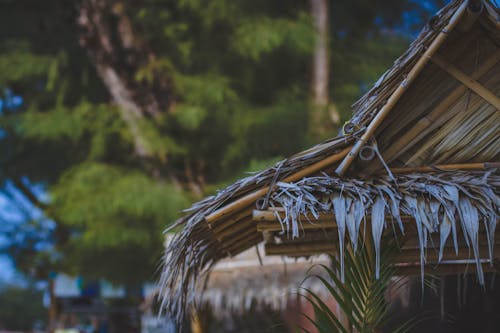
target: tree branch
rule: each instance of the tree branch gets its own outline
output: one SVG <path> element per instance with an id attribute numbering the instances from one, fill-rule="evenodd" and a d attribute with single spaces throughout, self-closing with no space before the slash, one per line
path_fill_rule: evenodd
<path id="1" fill-rule="evenodd" d="M 162 91 L 161 95 L 168 97 L 158 98 L 149 89 L 134 80 L 134 74 L 140 67 L 152 59 L 154 55 L 140 39 L 134 34 L 130 20 L 126 15 L 121 2 L 102 0 L 82 0 L 79 7 L 78 24 L 81 29 L 80 38 L 80 45 L 85 48 L 89 57 L 94 64 L 97 72 L 110 94 L 114 102 L 119 106 L 122 117 L 132 133 L 134 139 L 135 153 L 141 158 L 150 158 L 152 154 L 149 148 L 148 141 L 140 129 L 140 125 L 148 117 L 156 118 L 161 114 L 161 110 L 168 110 L 170 91 Z"/>

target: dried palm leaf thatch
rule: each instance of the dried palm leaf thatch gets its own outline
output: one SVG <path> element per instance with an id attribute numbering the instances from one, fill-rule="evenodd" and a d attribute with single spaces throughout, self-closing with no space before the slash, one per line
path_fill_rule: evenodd
<path id="1" fill-rule="evenodd" d="M 399 87 L 405 76 L 421 57 L 431 43 L 448 23 L 453 15 L 464 1 L 453 1 L 449 4 L 441 9 L 426 25 L 415 40 L 411 44 L 406 52 L 395 61 L 393 66 L 383 74 L 370 90 L 353 105 L 353 110 L 354 114 L 350 122 L 350 128 L 361 128 L 367 125 L 386 102 L 387 98 Z"/>
<path id="2" fill-rule="evenodd" d="M 401 220 L 401 215 L 414 217 L 418 234 L 422 275 L 424 270 L 426 247 L 431 233 L 440 233 L 439 261 L 441 261 L 445 244 L 451 233 L 456 254 L 458 252 L 457 229 L 461 228 L 467 245 L 473 252 L 477 265 L 477 271 L 480 283 L 484 283 L 482 268 L 479 255 L 478 233 L 480 224 L 484 225 L 487 234 L 490 262 L 493 263 L 493 249 L 495 228 L 500 215 L 500 175 L 496 170 L 486 172 L 447 172 L 399 175 L 393 181 L 388 177 L 362 180 L 358 179 L 341 179 L 326 175 L 306 178 L 296 183 L 277 183 L 277 188 L 272 197 L 272 205 L 285 208 L 285 216 L 280 219 L 283 229 L 294 237 L 299 237 L 302 222 L 300 217 L 304 216 L 311 221 L 318 218 L 320 213 L 334 212 L 339 234 L 339 247 L 341 262 L 341 278 L 344 272 L 343 255 L 346 230 L 355 252 L 362 223 L 370 215 L 373 242 L 376 253 L 376 277 L 379 273 L 380 257 L 380 243 L 383 231 L 387 227 L 386 216 L 393 218 L 399 226 L 401 232 L 404 233 L 404 226 Z"/>
<path id="3" fill-rule="evenodd" d="M 450 163 L 467 160 L 472 161 L 483 161 L 494 160 L 500 145 L 500 114 L 499 110 L 488 104 L 482 104 L 477 106 L 473 112 L 468 111 L 459 113 L 450 119 L 421 146 L 406 163 L 409 165 L 420 165 L 422 161 L 433 164 Z M 481 98 L 475 96 L 470 102 L 473 109 Z M 463 100 L 464 104 L 469 101 Z M 477 149 L 480 147 L 484 149 Z"/>
<path id="4" fill-rule="evenodd" d="M 205 217 L 230 201 L 234 201 L 258 189 L 269 185 L 275 180 L 281 180 L 326 158 L 335 154 L 349 146 L 356 139 L 355 135 L 335 137 L 278 163 L 273 167 L 239 180 L 216 194 L 196 203 L 190 208 L 185 211 L 186 215 L 181 218 L 165 231 L 166 232 L 182 227 L 181 231 L 169 242 L 163 260 L 161 277 L 159 283 L 160 293 L 163 297 L 162 308 L 175 315 L 178 322 L 182 322 L 187 305 L 195 302 L 195 292 L 198 281 L 217 261 L 232 254 L 222 247 L 209 225 L 205 220 Z M 247 245 L 247 248 L 259 243 L 262 239 Z"/>

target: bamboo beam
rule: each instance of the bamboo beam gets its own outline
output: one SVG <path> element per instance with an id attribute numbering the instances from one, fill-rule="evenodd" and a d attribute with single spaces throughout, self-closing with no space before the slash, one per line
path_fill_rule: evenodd
<path id="1" fill-rule="evenodd" d="M 305 230 L 326 229 L 333 228 L 337 228 L 337 224 L 333 221 L 318 221 L 313 218 L 310 223 L 306 222 L 302 224 L 301 229 Z M 261 221 L 257 223 L 257 231 L 262 232 L 278 232 L 283 230 L 281 224 L 276 221 Z"/>
<path id="2" fill-rule="evenodd" d="M 332 241 L 322 241 L 311 243 L 312 242 L 304 243 L 285 243 L 281 244 L 267 243 L 265 245 L 265 251 L 266 255 L 277 255 L 300 256 L 307 256 L 324 253 L 327 254 L 334 254 L 336 251 L 336 247 Z"/>
<path id="3" fill-rule="evenodd" d="M 234 245 L 227 248 L 227 252 L 229 253 L 231 257 L 233 257 L 253 246 L 263 241 L 263 237 L 262 233 L 255 233 L 255 236 L 253 236 L 242 242 L 238 244 L 234 244 Z"/>
<path id="4" fill-rule="evenodd" d="M 462 171 L 469 170 L 485 170 L 497 168 L 500 168 L 500 162 L 485 162 L 483 163 L 475 163 L 453 164 L 442 165 L 428 166 L 410 167 L 402 168 L 391 168 L 391 172 L 395 174 L 406 174 L 419 172 L 420 173 L 424 173 L 438 171 L 454 171 L 458 170 Z"/>
<path id="5" fill-rule="evenodd" d="M 268 210 L 254 210 L 252 214 L 253 220 L 258 222 L 263 221 L 279 221 L 280 218 L 283 219 L 285 218 L 285 212 L 280 212 Z M 317 219 L 312 215 L 307 217 L 302 214 L 298 217 L 301 221 L 306 222 L 310 220 L 312 222 L 317 222 L 332 223 L 325 225 L 335 227 L 337 226 L 335 222 L 335 217 L 333 213 L 327 212 L 329 213 L 320 213 Z"/>
<path id="6" fill-rule="evenodd" d="M 227 237 L 232 236 L 235 234 L 240 232 L 248 227 L 252 226 L 256 232 L 257 230 L 252 220 L 252 218 L 250 215 L 237 222 L 218 232 L 214 232 L 215 236 L 219 239 L 221 240 Z"/>
<path id="7" fill-rule="evenodd" d="M 278 216 L 282 219 L 284 219 L 286 213 L 267 210 L 254 210 L 252 216 L 254 222 L 257 222 L 257 230 L 261 232 L 265 232 L 267 231 L 274 232 L 282 230 L 281 224 L 276 222 L 279 222 Z M 299 218 L 303 223 L 301 228 L 305 230 L 310 229 L 338 228 L 335 221 L 335 217 L 333 213 L 320 213 L 317 220 L 314 216 L 307 217 L 301 214 Z M 401 218 L 403 222 L 408 222 L 414 219 L 408 216 L 402 216 Z M 389 216 L 386 220 L 392 220 Z"/>
<path id="8" fill-rule="evenodd" d="M 497 96 L 471 77 L 463 72 L 455 66 L 447 61 L 437 54 L 435 54 L 431 57 L 431 61 L 437 65 L 460 82 L 480 96 L 489 103 L 496 108 L 500 110 L 500 100 Z"/>
<path id="9" fill-rule="evenodd" d="M 405 234 L 401 238 L 402 249 L 406 250 L 415 249 L 419 249 L 419 243 L 417 231 L 415 225 L 411 224 L 407 224 L 405 227 Z M 329 222 L 303 223 L 302 227 L 304 230 L 315 231 L 323 231 L 326 229 L 332 229 L 334 230 L 338 227 L 334 221 Z M 281 232 L 282 230 L 281 225 L 275 221 L 260 221 L 257 225 L 257 231 L 270 234 L 274 232 Z M 488 245 L 489 241 L 488 241 L 484 227 L 480 227 L 479 240 L 479 245 Z M 457 230 L 458 246 L 466 246 L 465 237 L 461 230 Z M 432 238 L 431 244 L 440 244 L 440 235 L 436 233 L 428 235 L 431 240 Z M 449 247 L 453 246 L 452 239 L 449 237 L 445 246 Z M 498 241 L 495 246 L 500 246 Z M 270 237 L 266 240 L 272 239 Z M 321 239 L 327 239 L 326 237 Z"/>
<path id="10" fill-rule="evenodd" d="M 470 249 L 464 246 L 458 248 L 458 256 L 455 252 L 455 248 L 449 246 L 443 248 L 443 260 L 469 260 L 475 259 L 472 249 Z M 396 259 L 396 263 L 420 263 L 420 251 L 419 247 L 414 249 L 404 249 L 397 255 Z M 425 257 L 428 264 L 433 263 L 437 263 L 439 258 L 439 252 L 437 248 L 427 248 Z M 489 258 L 489 253 L 488 246 L 479 246 L 480 258 Z M 494 257 L 500 258 L 500 248 L 497 244 L 494 248 Z"/>
<path id="11" fill-rule="evenodd" d="M 258 232 L 253 225 L 252 225 L 245 229 L 243 230 L 239 233 L 235 235 L 231 238 L 229 238 L 225 241 L 224 242 L 224 246 L 226 247 L 230 247 L 236 244 L 243 242 L 248 238 L 252 236 L 256 236 L 254 235 L 259 233 Z"/>
<path id="12" fill-rule="evenodd" d="M 351 150 L 339 165 L 335 171 L 339 176 L 343 176 L 346 171 L 352 163 L 359 151 L 368 141 L 372 137 L 376 130 L 392 109 L 403 94 L 427 64 L 432 56 L 434 55 L 446 39 L 450 31 L 454 29 L 467 8 L 469 1 L 463 1 L 463 2 L 453 15 L 445 28 L 441 30 L 430 45 L 416 63 L 410 71 L 407 76 L 389 98 L 385 104 L 373 119 L 360 139 L 356 142 Z"/>
<path id="13" fill-rule="evenodd" d="M 425 265 L 424 275 L 451 275 L 468 273 L 469 274 L 476 274 L 476 265 L 474 261 L 467 263 L 442 263 L 438 265 Z M 397 267 L 396 276 L 421 276 L 421 270 L 420 265 L 402 265 Z M 493 266 L 486 262 L 482 264 L 483 272 L 494 272 L 498 271 L 498 267 Z"/>
<path id="14" fill-rule="evenodd" d="M 467 90 L 466 86 L 461 85 L 455 89 L 445 98 L 430 112 L 422 118 L 394 144 L 389 147 L 386 151 L 382 153 L 385 161 L 389 163 L 393 161 L 402 154 L 412 147 L 418 140 L 412 144 L 410 144 L 413 140 L 428 128 L 433 128 L 440 117 L 448 111 L 448 110 Z M 475 72 L 471 74 L 471 78 L 475 80 L 479 79 L 500 61 L 500 49 L 497 49 L 485 62 L 481 64 Z"/>
<path id="15" fill-rule="evenodd" d="M 263 196 L 269 191 L 269 187 L 267 186 L 246 195 L 234 201 L 229 204 L 218 209 L 205 217 L 205 219 L 209 224 L 216 220 L 220 219 L 234 212 L 247 207 Z M 315 173 L 334 163 L 339 161 L 347 154 L 351 147 L 348 147 L 339 152 L 328 157 L 305 168 L 285 178 L 280 181 L 287 182 L 292 182 L 300 179 L 304 177 Z"/>
<path id="16" fill-rule="evenodd" d="M 247 217 L 252 215 L 252 207 L 250 207 L 235 213 L 231 215 L 224 219 L 220 220 L 213 221 L 212 223 L 208 223 L 209 228 L 212 229 L 213 232 L 218 233 L 225 229 L 229 227 L 236 222 L 237 222 Z"/>
<path id="17" fill-rule="evenodd" d="M 405 232 L 405 236 L 401 240 L 401 246 L 403 250 L 418 249 L 420 248 L 420 244 L 416 229 L 409 232 Z M 485 227 L 484 226 L 479 229 L 478 242 L 479 246 L 487 246 L 489 243 Z M 457 227 L 457 243 L 458 247 L 467 247 L 466 239 L 468 236 L 464 235 L 462 229 Z M 435 247 L 439 247 L 440 241 L 440 234 L 436 232 L 428 235 L 428 244 L 434 244 Z M 453 241 L 451 235 L 450 236 L 445 243 L 445 247 L 453 247 Z M 500 240 L 495 240 L 495 247 L 500 246 Z"/>
<path id="18" fill-rule="evenodd" d="M 252 214 L 252 219 L 257 222 L 264 221 L 279 221 L 279 218 L 284 219 L 285 217 L 285 211 L 263 210 L 254 210 Z M 336 226 L 335 219 L 333 213 L 321 213 L 317 219 L 312 216 L 312 215 L 308 217 L 311 222 L 325 222 L 329 223 L 331 222 L 333 226 Z M 300 220 L 305 222 L 309 220 L 307 216 L 301 214 L 299 217 Z"/>
<path id="19" fill-rule="evenodd" d="M 337 248 L 333 242 L 327 240 L 322 241 L 295 243 L 280 243 L 282 244 L 268 243 L 265 244 L 265 251 L 266 255 L 308 256 L 319 254 L 336 254 Z M 471 260 L 475 259 L 472 250 L 466 247 L 458 247 L 458 254 L 455 253 L 454 247 L 448 246 L 443 249 L 443 260 Z M 403 249 L 396 256 L 395 261 L 395 265 L 406 264 L 420 264 L 420 248 L 414 249 Z M 425 256 L 426 264 L 434 264 L 438 263 L 439 257 L 439 251 L 435 248 L 427 248 Z M 479 246 L 480 258 L 489 259 L 489 253 L 488 246 Z M 500 258 L 500 245 L 495 245 L 493 254 L 495 258 Z"/>

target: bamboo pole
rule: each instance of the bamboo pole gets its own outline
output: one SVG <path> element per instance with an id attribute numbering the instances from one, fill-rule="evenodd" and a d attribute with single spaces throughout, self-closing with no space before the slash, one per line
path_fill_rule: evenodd
<path id="1" fill-rule="evenodd" d="M 285 217 L 285 213 L 268 210 L 254 210 L 252 214 L 253 221 L 257 222 L 257 229 L 260 231 L 281 231 L 282 229 L 280 224 L 275 222 L 279 221 L 279 218 L 284 219 Z M 300 215 L 299 220 L 303 222 L 302 228 L 307 229 L 336 228 L 337 226 L 335 221 L 335 217 L 333 213 L 320 213 L 317 219 L 311 215 L 311 216 Z M 410 216 L 402 216 L 401 218 L 404 223 L 413 220 Z M 388 215 L 387 220 L 390 221 L 391 219 Z M 368 216 L 368 222 L 371 220 Z"/>
<path id="2" fill-rule="evenodd" d="M 318 254 L 336 254 L 337 248 L 331 240 L 329 241 L 322 241 L 295 243 L 284 243 L 280 244 L 270 243 L 265 244 L 265 249 L 266 255 L 308 256 Z M 458 254 L 455 253 L 454 247 L 448 246 L 443 249 L 443 260 L 470 260 L 475 259 L 473 253 L 468 247 L 464 246 L 458 248 Z M 394 265 L 407 264 L 420 264 L 420 248 L 411 249 L 404 249 L 395 257 Z M 439 250 L 435 248 L 427 248 L 425 258 L 427 264 L 438 263 L 439 257 Z M 489 259 L 489 247 L 484 245 L 479 247 L 480 258 Z M 495 244 L 494 251 L 494 257 L 500 258 L 500 246 Z"/>
<path id="3" fill-rule="evenodd" d="M 255 236 L 253 236 L 242 242 L 238 244 L 234 244 L 234 245 L 227 248 L 227 252 L 229 253 L 231 257 L 233 257 L 253 246 L 263 241 L 263 237 L 262 233 L 255 233 Z"/>
<path id="4" fill-rule="evenodd" d="M 447 61 L 437 54 L 435 54 L 431 57 L 431 61 L 437 65 L 453 77 L 480 96 L 498 110 L 500 110 L 500 99 L 493 93 L 485 87 L 468 75 L 463 72 L 455 66 Z"/>
<path id="5" fill-rule="evenodd" d="M 410 232 L 405 231 L 405 235 L 401 240 L 403 250 L 412 249 L 420 249 L 420 243 L 416 229 L 416 228 Z M 489 243 L 488 237 L 485 229 L 483 225 L 479 230 L 478 237 L 478 244 L 482 246 L 487 246 Z M 466 237 L 469 237 L 463 234 L 462 228 L 457 228 L 457 243 L 458 247 L 467 247 Z M 430 244 L 434 244 L 437 248 L 440 243 L 440 238 L 441 236 L 437 233 L 431 233 L 427 236 L 429 237 L 428 242 Z M 454 247 L 452 240 L 450 236 L 445 244 L 445 247 Z M 495 240 L 495 246 L 500 246 L 500 240 Z M 498 234 L 498 232 L 495 233 Z"/>
<path id="6" fill-rule="evenodd" d="M 234 245 L 238 244 L 244 241 L 248 238 L 252 236 L 255 236 L 258 232 L 253 225 L 249 225 L 246 229 L 242 230 L 241 233 L 239 233 L 230 238 L 228 238 L 227 242 L 226 240 L 224 246 L 226 247 L 230 247 Z"/>
<path id="7" fill-rule="evenodd" d="M 190 322 L 191 332 L 194 333 L 203 333 L 204 331 L 202 321 L 200 318 L 200 315 L 198 310 L 194 307 L 192 307 L 191 310 L 191 318 Z"/>
<path id="8" fill-rule="evenodd" d="M 306 230 L 322 229 L 326 229 L 337 228 L 337 224 L 333 221 L 319 221 L 311 218 L 311 223 L 307 222 L 302 224 L 301 229 Z M 277 232 L 282 231 L 282 226 L 276 220 L 272 221 L 261 221 L 257 223 L 257 231 L 262 232 Z"/>
<path id="9" fill-rule="evenodd" d="M 351 150 L 339 165 L 335 171 L 339 176 L 343 176 L 346 171 L 352 163 L 359 151 L 368 141 L 372 137 L 376 130 L 392 109 L 403 94 L 427 64 L 432 56 L 434 55 L 461 18 L 467 8 L 469 1 L 465 0 L 460 6 L 453 15 L 445 28 L 441 30 L 427 49 L 410 71 L 407 76 L 389 98 L 385 104 L 373 119 L 360 139 L 356 142 Z"/>
<path id="10" fill-rule="evenodd" d="M 233 224 L 220 231 L 216 232 L 214 232 L 215 236 L 219 239 L 222 239 L 240 232 L 244 229 L 250 226 L 255 226 L 252 220 L 251 215 L 248 215 L 248 216 Z"/>
<path id="11" fill-rule="evenodd" d="M 424 274 L 429 275 L 451 275 L 468 273 L 471 274 L 476 274 L 476 270 L 475 261 L 471 261 L 468 263 L 442 263 L 438 265 L 426 265 L 425 268 Z M 421 271 L 420 264 L 416 265 L 401 265 L 397 267 L 396 276 L 421 276 Z M 486 262 L 482 264 L 483 272 L 497 272 L 498 268 L 494 266 L 493 267 L 488 263 Z"/>
<path id="12" fill-rule="evenodd" d="M 269 243 L 265 244 L 265 251 L 266 255 L 279 255 L 300 256 L 304 256 L 323 253 L 332 254 L 336 253 L 336 248 L 332 241 L 319 241 L 321 242 L 293 243 L 287 243 L 279 244 Z"/>
<path id="13" fill-rule="evenodd" d="M 208 224 L 209 227 L 213 232 L 218 233 L 230 226 L 236 222 L 241 220 L 249 216 L 251 216 L 253 208 L 249 206 L 249 208 L 242 210 L 231 215 L 226 219 L 217 220 L 212 222 Z"/>
<path id="14" fill-rule="evenodd" d="M 416 227 L 413 222 L 415 220 L 409 216 L 402 216 L 401 218 L 405 226 L 405 233 L 402 239 L 403 249 L 419 248 L 419 244 Z M 337 228 L 334 216 L 325 214 L 324 216 L 319 216 L 320 220 L 313 220 L 313 218 L 311 223 L 305 221 L 302 225 L 300 229 L 312 231 L 323 231 L 326 229 L 333 229 Z M 270 216 L 268 220 L 259 219 L 257 222 L 256 231 L 264 233 L 282 232 L 282 226 Z M 480 225 L 478 239 L 480 245 L 487 245 L 489 241 L 488 241 L 484 225 Z M 465 237 L 460 229 L 457 231 L 458 245 L 463 247 L 467 244 L 463 241 Z M 439 234 L 430 234 L 428 238 L 432 239 L 431 243 L 438 244 L 440 243 L 440 238 Z M 392 220 L 391 218 L 387 218 L 386 221 L 393 224 L 398 222 Z M 259 211 L 257 215 L 269 215 L 264 211 Z M 370 215 L 367 218 L 367 228 L 369 228 L 370 222 Z M 448 239 L 448 242 L 446 246 L 451 245 L 451 239 Z M 500 241 L 494 244 L 500 244 Z"/>
<path id="15" fill-rule="evenodd" d="M 483 163 L 475 163 L 453 164 L 442 165 L 428 166 L 410 167 L 402 168 L 391 168 L 391 172 L 395 174 L 403 174 L 414 173 L 418 172 L 422 173 L 438 171 L 454 171 L 477 170 L 484 170 L 496 168 L 500 168 L 500 162 L 485 162 Z"/>
<path id="16" fill-rule="evenodd" d="M 229 204 L 218 209 L 205 217 L 205 219 L 209 224 L 230 214 L 243 208 L 247 207 L 266 194 L 269 189 L 269 185 L 246 195 L 234 201 Z M 339 152 L 328 157 L 305 168 L 289 176 L 282 180 L 284 182 L 292 182 L 300 179 L 306 176 L 313 174 L 342 159 L 350 149 L 350 147 L 348 147 Z"/>
<path id="17" fill-rule="evenodd" d="M 472 250 L 465 246 L 463 246 L 458 248 L 458 256 L 455 252 L 455 249 L 452 247 L 445 247 L 443 250 L 443 260 L 464 260 L 475 259 Z M 396 264 L 401 263 L 413 263 L 420 264 L 420 251 L 419 247 L 414 249 L 403 249 L 396 257 Z M 439 252 L 437 248 L 427 248 L 426 259 L 426 263 L 437 263 L 439 258 Z M 485 259 L 489 258 L 489 253 L 488 246 L 479 246 L 480 257 Z M 497 244 L 494 248 L 494 257 L 500 257 L 500 248 Z"/>
<path id="18" fill-rule="evenodd" d="M 254 221 L 278 221 L 279 216 L 282 220 L 285 216 L 285 211 L 263 210 L 253 210 L 252 217 Z M 337 226 L 334 221 L 335 219 L 333 213 L 321 213 L 317 219 L 312 216 L 309 216 L 309 220 L 313 221 L 322 222 L 331 222 L 333 226 Z M 308 221 L 308 218 L 304 215 L 300 215 L 299 219 L 302 221 Z"/>
<path id="19" fill-rule="evenodd" d="M 448 111 L 449 107 L 455 103 L 467 90 L 466 86 L 461 85 L 454 90 L 433 109 L 432 111 L 422 118 L 394 144 L 389 147 L 383 154 L 384 160 L 388 163 L 393 161 L 402 154 L 412 147 L 418 141 L 411 143 L 414 139 L 429 128 L 433 128 L 440 117 Z M 480 66 L 470 77 L 476 80 L 479 79 L 500 61 L 500 49 L 496 49 L 498 50 L 484 62 Z"/>
<path id="20" fill-rule="evenodd" d="M 49 333 L 54 333 L 57 327 L 58 312 L 57 299 L 55 295 L 55 277 L 49 277 L 49 297 L 48 320 L 48 329 Z"/>

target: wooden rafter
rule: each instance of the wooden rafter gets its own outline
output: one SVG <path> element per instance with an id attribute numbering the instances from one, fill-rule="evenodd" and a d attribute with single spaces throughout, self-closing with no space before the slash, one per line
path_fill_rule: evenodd
<path id="1" fill-rule="evenodd" d="M 256 191 L 252 192 L 209 214 L 205 219 L 209 225 L 210 224 L 217 220 L 227 216 L 234 212 L 247 207 L 263 196 L 269 191 L 269 187 L 265 186 Z M 282 180 L 284 182 L 292 182 L 300 179 L 304 177 L 315 173 L 334 163 L 339 161 L 347 154 L 351 147 L 349 147 L 337 153 L 332 155 L 297 172 L 289 176 Z"/>
<path id="2" fill-rule="evenodd" d="M 311 223 L 303 223 L 301 227 L 303 230 L 320 229 L 336 228 L 337 224 L 332 220 L 316 220 L 312 219 Z M 270 221 L 265 220 L 257 222 L 257 231 L 262 232 L 275 232 L 282 231 L 283 227 L 276 221 Z"/>
<path id="3" fill-rule="evenodd" d="M 426 274 L 435 275 L 451 275 L 468 273 L 471 274 L 477 274 L 476 271 L 475 262 L 471 260 L 470 261 L 458 263 L 454 262 L 444 262 L 438 265 L 432 264 L 426 265 L 425 272 Z M 421 276 L 421 269 L 420 264 L 416 265 L 403 265 L 397 266 L 397 276 Z M 498 272 L 498 266 L 493 266 L 488 262 L 482 263 L 482 268 L 483 272 Z"/>
<path id="4" fill-rule="evenodd" d="M 304 256 L 318 254 L 336 254 L 336 248 L 332 241 L 319 241 L 321 242 L 297 243 L 285 243 L 281 244 L 267 243 L 265 245 L 265 251 L 266 255 L 277 255 L 300 256 Z"/>
<path id="5" fill-rule="evenodd" d="M 468 88 L 473 91 L 497 109 L 500 110 L 500 99 L 493 93 L 470 76 L 466 74 L 452 64 L 448 62 L 439 55 L 436 54 L 431 57 L 432 62 L 439 66 L 442 69 L 459 81 Z"/>
<path id="6" fill-rule="evenodd" d="M 500 168 L 500 162 L 487 162 L 483 163 L 471 163 L 439 165 L 431 166 L 408 167 L 402 168 L 391 168 L 391 172 L 394 174 L 423 173 L 438 171 L 460 171 L 481 170 L 485 170 L 495 168 Z"/>
<path id="7" fill-rule="evenodd" d="M 273 243 L 269 243 L 265 244 L 265 249 L 266 255 L 308 256 L 319 254 L 330 254 L 332 255 L 337 253 L 337 248 L 330 239 L 321 241 L 296 243 L 283 243 L 279 244 Z M 443 259 L 448 260 L 473 260 L 474 256 L 470 249 L 464 246 L 458 248 L 458 254 L 452 246 L 446 246 L 443 250 Z M 408 249 L 402 248 L 397 256 L 395 260 L 395 264 L 403 263 L 408 264 L 414 263 L 416 264 L 420 262 L 421 253 L 419 249 L 412 248 Z M 439 260 L 439 249 L 430 247 L 426 249 L 426 263 L 437 263 Z M 480 257 L 486 259 L 489 257 L 489 250 L 487 245 L 478 246 Z M 493 254 L 495 258 L 500 258 L 500 244 L 495 244 Z"/>

